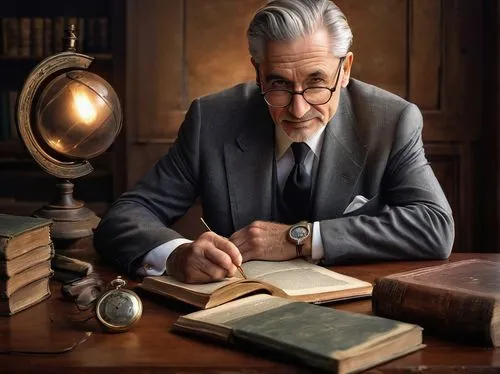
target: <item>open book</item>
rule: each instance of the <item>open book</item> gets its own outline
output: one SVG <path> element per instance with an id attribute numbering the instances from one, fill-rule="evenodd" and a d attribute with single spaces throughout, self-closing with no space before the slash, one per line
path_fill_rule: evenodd
<path id="1" fill-rule="evenodd" d="M 198 311 L 178 318 L 172 327 L 174 331 L 178 331 L 232 343 L 246 350 L 253 346 L 268 350 L 296 360 L 305 364 L 340 374 L 356 372 L 367 369 L 422 348 L 422 329 L 418 326 L 393 320 L 294 301 L 268 295 L 253 295 L 211 309 Z"/>
<path id="2" fill-rule="evenodd" d="M 169 276 L 151 276 L 145 277 L 139 287 L 148 291 L 158 294 L 175 298 L 203 309 L 210 308 L 252 293 L 266 293 L 295 300 L 316 303 L 367 296 L 371 295 L 372 287 L 370 283 L 334 272 L 301 259 L 277 262 L 265 261 L 251 261 L 243 264 L 242 267 L 248 279 L 237 277 L 229 278 L 223 281 L 205 284 L 188 284 L 180 282 Z"/>

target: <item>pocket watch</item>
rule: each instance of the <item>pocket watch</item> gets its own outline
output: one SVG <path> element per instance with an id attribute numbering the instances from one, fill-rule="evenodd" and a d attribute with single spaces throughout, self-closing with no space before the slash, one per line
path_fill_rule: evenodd
<path id="1" fill-rule="evenodd" d="M 95 310 L 97 319 L 106 330 L 110 332 L 121 332 L 126 331 L 132 327 L 141 317 L 143 308 L 141 300 L 136 293 L 128 289 L 123 288 L 127 283 L 119 276 L 110 282 L 112 289 L 104 293 L 98 298 Z"/>

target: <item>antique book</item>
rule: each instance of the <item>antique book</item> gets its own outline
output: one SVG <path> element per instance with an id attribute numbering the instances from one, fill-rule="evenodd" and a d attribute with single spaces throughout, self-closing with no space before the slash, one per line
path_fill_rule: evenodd
<path id="1" fill-rule="evenodd" d="M 204 309 L 213 307 L 252 293 L 260 292 L 300 301 L 316 303 L 367 296 L 371 295 L 372 287 L 370 283 L 334 272 L 301 259 L 277 262 L 269 261 L 250 261 L 241 265 L 248 279 L 234 277 L 218 282 L 203 284 L 188 284 L 180 282 L 169 276 L 149 276 L 145 277 L 139 287 L 148 291 L 162 295 L 172 297 Z"/>
<path id="2" fill-rule="evenodd" d="M 49 258 L 48 260 L 38 263 L 19 273 L 18 273 L 12 277 L 4 278 L 0 277 L 0 297 L 9 297 L 15 292 L 24 286 L 38 279 L 46 277 L 50 277 L 53 273 L 51 266 L 51 262 Z"/>
<path id="3" fill-rule="evenodd" d="M 54 256 L 54 251 L 53 244 L 49 242 L 49 244 L 38 247 L 31 250 L 25 253 L 10 260 L 0 260 L 0 278 L 12 277 L 16 274 L 21 272 L 32 266 L 50 259 Z"/>
<path id="4" fill-rule="evenodd" d="M 0 214 L 0 260 L 9 260 L 28 252 L 33 249 L 42 246 L 50 244 L 50 230 L 51 220 L 26 216 L 20 216 Z"/>
<path id="5" fill-rule="evenodd" d="M 45 277 L 26 285 L 15 292 L 8 298 L 0 296 L 0 315 L 11 315 L 28 308 L 44 300 L 50 296 L 49 281 L 50 277 Z"/>
<path id="6" fill-rule="evenodd" d="M 255 347 L 318 368 L 341 374 L 361 371 L 423 348 L 422 339 L 422 330 L 419 326 L 379 317 L 338 310 L 324 306 L 315 305 L 268 295 L 257 294 L 213 308 L 192 313 L 178 318 L 172 327 L 173 331 L 183 332 L 232 343 L 244 349 Z"/>
<path id="7" fill-rule="evenodd" d="M 391 275 L 377 279 L 374 288 L 372 302 L 373 312 L 378 315 L 418 324 L 430 331 L 445 336 L 458 339 L 464 338 L 471 342 L 500 346 L 500 263 L 477 259 L 472 259 L 439 265 Z"/>

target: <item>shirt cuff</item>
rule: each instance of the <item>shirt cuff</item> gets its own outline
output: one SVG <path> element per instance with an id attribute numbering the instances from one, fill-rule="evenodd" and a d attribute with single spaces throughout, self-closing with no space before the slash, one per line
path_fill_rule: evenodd
<path id="1" fill-rule="evenodd" d="M 316 221 L 313 223 L 312 242 L 311 259 L 314 261 L 318 261 L 322 259 L 324 255 L 324 249 L 323 245 L 322 240 L 319 221 Z"/>
<path id="2" fill-rule="evenodd" d="M 190 243 L 193 241 L 183 238 L 179 238 L 167 242 L 156 247 L 151 250 L 145 255 L 143 259 L 142 266 L 137 269 L 137 274 L 141 276 L 156 276 L 164 274 L 166 271 L 166 263 L 168 258 L 175 249 L 179 246 L 186 243 Z"/>

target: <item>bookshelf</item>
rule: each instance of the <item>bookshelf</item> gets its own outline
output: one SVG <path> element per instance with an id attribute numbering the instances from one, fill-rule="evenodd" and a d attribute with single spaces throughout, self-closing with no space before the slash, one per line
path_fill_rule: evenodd
<path id="1" fill-rule="evenodd" d="M 14 123 L 17 94 L 21 89 L 28 74 L 42 59 L 62 50 L 62 40 L 64 29 L 68 24 L 76 24 L 78 37 L 77 52 L 95 57 L 88 70 L 107 80 L 114 87 L 124 107 L 125 71 L 124 63 L 125 27 L 125 2 L 120 0 L 53 0 L 45 2 L 30 0 L 18 0 L 14 2 L 1 2 L 0 8 L 0 212 L 15 214 L 29 214 L 53 197 L 56 178 L 44 172 L 25 150 Z M 95 170 L 91 174 L 73 181 L 75 185 L 75 197 L 85 201 L 87 205 L 100 207 L 96 213 L 100 214 L 123 190 L 125 172 L 123 168 L 124 130 L 108 151 L 90 161 Z"/>

